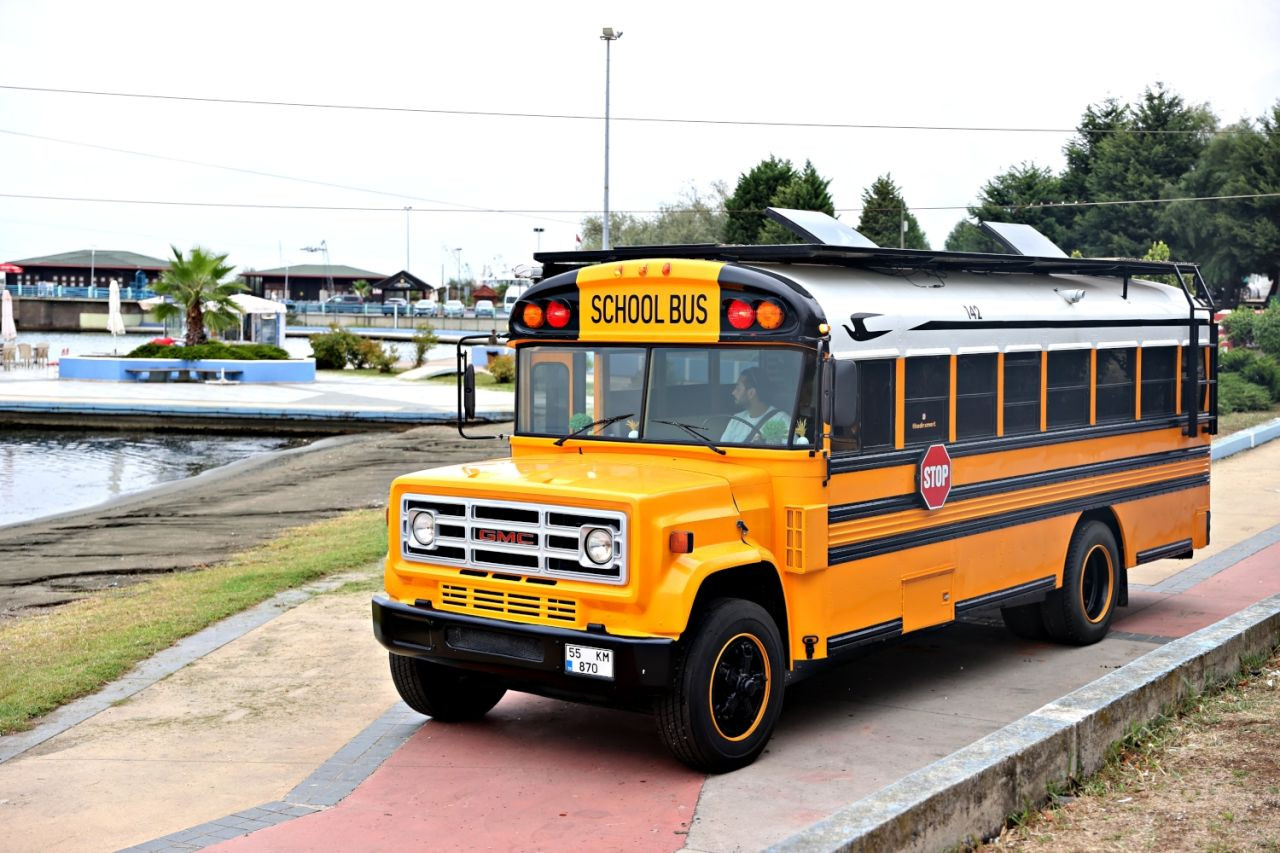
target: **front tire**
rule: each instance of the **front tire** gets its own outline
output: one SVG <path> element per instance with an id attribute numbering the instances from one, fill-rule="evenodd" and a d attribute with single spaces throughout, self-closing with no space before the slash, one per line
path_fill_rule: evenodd
<path id="1" fill-rule="evenodd" d="M 1060 642 L 1076 645 L 1087 645 L 1100 641 L 1107 633 L 1117 605 L 1121 566 L 1115 538 L 1108 526 L 1100 521 L 1088 521 L 1076 529 L 1068 549 L 1061 588 L 1051 593 L 1044 602 L 1044 623 L 1051 637 Z"/>
<path id="2" fill-rule="evenodd" d="M 675 757 L 696 770 L 715 773 L 731 771 L 752 763 L 765 748 L 782 707 L 785 663 L 778 629 L 769 613 L 753 602 L 736 599 L 720 599 L 712 603 L 677 658 L 670 687 L 657 703 L 659 733 Z"/>
<path id="3" fill-rule="evenodd" d="M 414 658 L 390 653 L 389 662 L 393 682 L 401 698 L 414 710 L 441 722 L 460 722 L 480 719 L 497 704 L 506 692 L 506 688 L 483 675 Z"/>

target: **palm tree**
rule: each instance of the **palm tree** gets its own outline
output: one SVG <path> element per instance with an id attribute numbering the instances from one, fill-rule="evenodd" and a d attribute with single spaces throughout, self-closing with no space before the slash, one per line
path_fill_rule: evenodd
<path id="1" fill-rule="evenodd" d="M 168 269 L 153 288 L 157 294 L 169 297 L 173 301 L 157 306 L 156 315 L 162 321 L 183 313 L 186 319 L 185 345 L 194 346 L 207 341 L 206 325 L 216 329 L 231 327 L 239 322 L 239 313 L 231 297 L 246 288 L 238 282 L 222 281 L 235 268 L 225 263 L 228 254 L 216 255 L 200 247 L 193 247 L 187 257 L 175 246 L 170 245 L 174 256 Z"/>

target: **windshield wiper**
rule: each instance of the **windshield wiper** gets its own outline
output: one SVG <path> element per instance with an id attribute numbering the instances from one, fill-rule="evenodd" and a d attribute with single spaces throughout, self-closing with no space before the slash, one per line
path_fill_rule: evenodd
<path id="1" fill-rule="evenodd" d="M 603 428 L 611 425 L 626 418 L 633 417 L 635 413 L 627 413 L 594 421 L 558 439 L 553 443 L 557 446 L 561 446 L 570 438 L 576 437 L 588 431 L 598 427 Z"/>
<path id="2" fill-rule="evenodd" d="M 696 428 L 690 425 L 676 421 L 660 420 L 654 419 L 655 423 L 674 426 L 683 429 L 692 435 L 705 445 L 720 455 L 726 455 L 726 451 L 720 448 Z"/>

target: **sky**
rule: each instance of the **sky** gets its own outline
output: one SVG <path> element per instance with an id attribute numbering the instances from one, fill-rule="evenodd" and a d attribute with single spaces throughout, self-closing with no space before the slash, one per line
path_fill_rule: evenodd
<path id="1" fill-rule="evenodd" d="M 116 200 L 111 203 L 0 197 L 0 261 L 92 248 L 169 257 L 169 246 L 213 248 L 244 270 L 323 262 L 322 240 L 330 261 L 390 275 L 404 268 L 432 283 L 530 264 L 534 250 L 573 250 L 582 218 L 603 205 L 606 25 L 624 34 L 610 46 L 610 209 L 645 214 L 718 180 L 728 185 L 769 155 L 812 164 L 826 178 L 841 220 L 856 226 L 862 192 L 881 174 L 891 174 L 934 247 L 939 247 L 986 180 L 1021 162 L 1062 169 L 1062 148 L 1086 107 L 1111 96 L 1130 102 L 1158 80 L 1192 103 L 1207 103 L 1224 124 L 1261 115 L 1280 98 L 1280 4 L 1268 0 L 1075 2 L 698 2 L 415 3 L 397 2 L 80 2 L 0 0 L 0 194 Z M 268 106 L 29 91 L 3 86 L 404 109 L 409 111 Z M 762 126 L 739 122 L 869 124 L 1050 129 L 1051 133 Z"/>

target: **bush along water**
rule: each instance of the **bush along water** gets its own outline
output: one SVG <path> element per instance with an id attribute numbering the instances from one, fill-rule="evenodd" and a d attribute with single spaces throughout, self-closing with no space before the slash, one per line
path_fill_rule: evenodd
<path id="1" fill-rule="evenodd" d="M 313 335 L 309 337 L 317 369 L 342 370 L 349 365 L 357 369 L 373 368 L 383 373 L 390 373 L 397 357 L 376 340 L 367 339 L 334 325 L 330 332 Z"/>
<path id="2" fill-rule="evenodd" d="M 283 348 L 265 344 L 242 344 L 232 345 L 218 341 L 211 341 L 193 346 L 168 345 L 151 342 L 140 346 L 128 353 L 127 358 L 162 358 L 189 361 L 214 359 L 235 360 L 286 360 L 291 357 Z"/>

